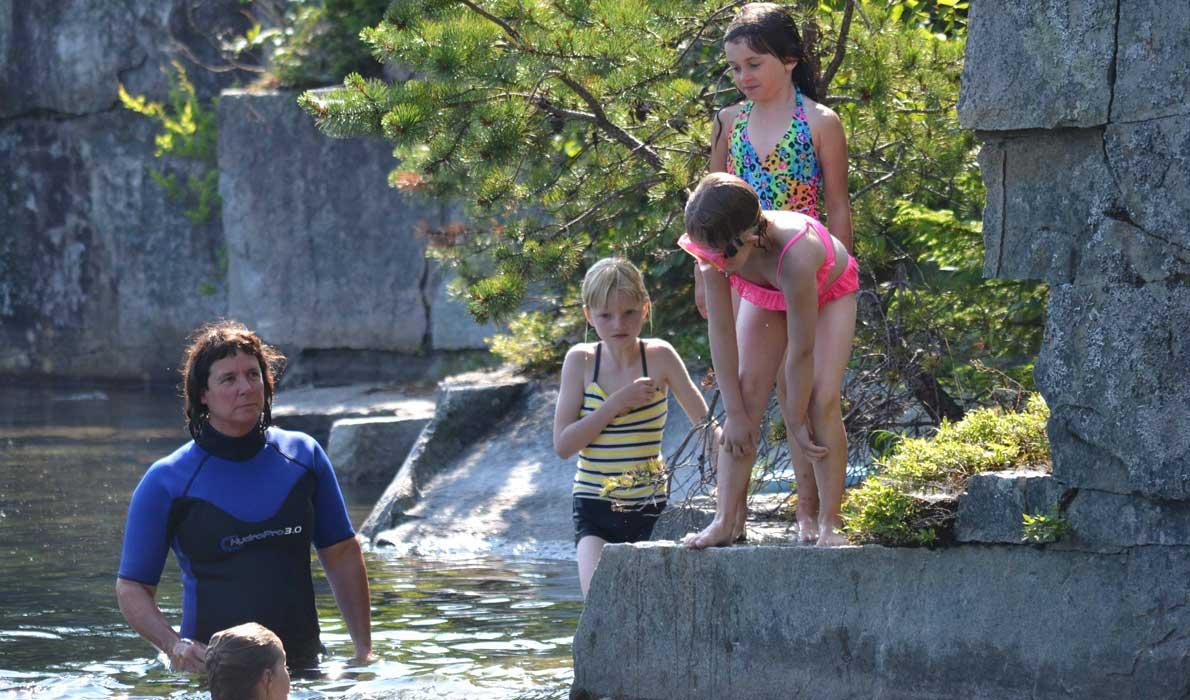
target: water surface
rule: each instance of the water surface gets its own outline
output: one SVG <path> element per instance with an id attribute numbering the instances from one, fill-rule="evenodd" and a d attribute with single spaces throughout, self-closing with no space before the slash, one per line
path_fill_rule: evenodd
<path id="1" fill-rule="evenodd" d="M 0 394 L 0 612 L 0 695 L 51 697 L 203 698 L 197 679 L 169 672 L 152 648 L 127 627 L 115 603 L 114 580 L 130 493 L 147 467 L 187 439 L 181 425 L 180 402 L 168 392 L 73 388 L 5 388 Z M 571 640 L 581 608 L 574 562 L 526 557 L 400 557 L 378 550 L 365 553 L 372 592 L 374 650 L 382 661 L 361 670 L 346 667 L 352 645 L 317 564 L 315 581 L 324 641 L 331 655 L 318 677 L 295 679 L 293 697 L 502 698 L 565 698 L 572 675 Z M 158 603 L 175 626 L 180 620 L 180 580 L 172 555 L 158 590 Z M 371 509 L 377 487 L 345 488 L 353 521 L 358 525 Z"/>

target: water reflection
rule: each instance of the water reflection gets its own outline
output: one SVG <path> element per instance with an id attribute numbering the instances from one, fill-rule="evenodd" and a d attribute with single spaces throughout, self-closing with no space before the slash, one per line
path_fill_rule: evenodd
<path id="1" fill-rule="evenodd" d="M 206 698 L 194 679 L 173 674 L 125 624 L 115 604 L 114 580 L 127 501 L 146 466 L 184 441 L 177 399 L 166 393 L 6 389 L 0 393 L 0 657 L 0 696 L 168 698 Z M 366 553 L 373 596 L 373 646 L 381 661 L 364 669 L 346 666 L 353 647 L 319 567 L 314 565 L 323 641 L 331 655 L 317 677 L 295 679 L 293 697 L 526 699 L 565 698 L 571 678 L 571 639 L 581 607 L 573 562 L 519 557 L 506 558 L 428 559 L 378 551 Z M 162 610 L 174 622 L 180 620 L 180 582 L 172 556 L 157 593 Z M 376 495 L 376 488 L 346 489 L 352 520 L 361 522 Z"/>

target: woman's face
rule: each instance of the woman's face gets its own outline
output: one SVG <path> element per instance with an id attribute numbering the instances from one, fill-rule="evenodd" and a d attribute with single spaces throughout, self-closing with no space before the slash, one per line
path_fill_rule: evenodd
<path id="1" fill-rule="evenodd" d="M 256 426 L 264 406 L 264 383 L 259 362 L 254 355 L 237 352 L 213 363 L 210 370 L 207 387 L 200 397 L 201 402 L 208 408 L 210 425 L 223 434 L 235 437 L 246 435 Z"/>
<path id="2" fill-rule="evenodd" d="M 785 62 L 770 53 L 757 53 L 750 48 L 745 40 L 741 39 L 725 43 L 726 58 L 736 87 L 750 100 L 765 100 L 779 97 L 792 87 L 792 72 L 797 61 Z"/>

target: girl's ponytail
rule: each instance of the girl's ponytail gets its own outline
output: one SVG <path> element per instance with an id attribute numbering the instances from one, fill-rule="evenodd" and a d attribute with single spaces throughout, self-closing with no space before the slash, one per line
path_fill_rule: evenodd
<path id="1" fill-rule="evenodd" d="M 797 87 L 803 95 L 817 102 L 822 100 L 819 95 L 813 67 L 809 61 L 804 56 L 799 60 L 792 73 L 792 81 Z"/>

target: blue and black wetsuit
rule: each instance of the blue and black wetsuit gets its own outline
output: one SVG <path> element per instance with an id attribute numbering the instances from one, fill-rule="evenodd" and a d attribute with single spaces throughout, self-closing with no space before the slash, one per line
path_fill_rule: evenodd
<path id="1" fill-rule="evenodd" d="M 132 496 L 118 577 L 156 586 L 171 547 L 182 571 L 183 593 L 182 636 L 206 643 L 215 631 L 253 620 L 274 631 L 282 641 L 291 667 L 315 664 L 321 650 L 310 568 L 310 544 L 324 549 L 354 535 L 338 483 L 326 454 L 314 439 L 302 433 L 270 428 L 239 438 L 228 438 L 206 426 L 200 437 L 151 466 Z"/>

